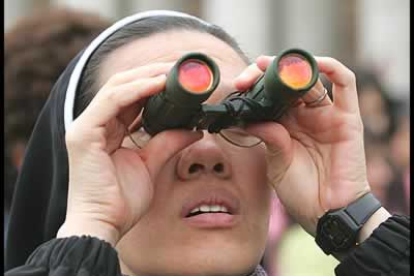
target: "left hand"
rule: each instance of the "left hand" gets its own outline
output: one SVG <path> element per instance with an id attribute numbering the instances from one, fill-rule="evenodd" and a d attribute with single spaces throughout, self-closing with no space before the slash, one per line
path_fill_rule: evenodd
<path id="1" fill-rule="evenodd" d="M 355 74 L 334 58 L 318 57 L 316 59 L 320 71 L 332 82 L 334 103 L 327 96 L 319 105 L 311 107 L 302 101 L 297 105 L 289 110 L 279 123 L 273 122 L 260 123 L 248 127 L 247 131 L 263 140 L 267 148 L 266 152 L 268 179 L 286 209 L 310 234 L 315 235 L 318 218 L 328 210 L 343 207 L 370 191 L 367 179 L 363 138 L 363 126 L 359 110 Z M 236 88 L 242 91 L 250 87 L 265 70 L 274 58 L 267 56 L 261 56 L 256 60 L 256 64 L 249 66 L 235 81 Z"/>

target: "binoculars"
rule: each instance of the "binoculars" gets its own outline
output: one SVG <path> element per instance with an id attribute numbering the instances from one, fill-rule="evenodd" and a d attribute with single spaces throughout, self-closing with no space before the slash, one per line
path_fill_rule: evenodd
<path id="1" fill-rule="evenodd" d="M 277 121 L 297 100 L 305 95 L 315 84 L 320 76 L 315 59 L 306 51 L 299 49 L 288 49 L 277 56 L 267 68 L 263 75 L 259 78 L 251 88 L 246 91 L 235 91 L 219 103 L 215 104 L 203 104 L 217 87 L 220 80 L 219 68 L 212 59 L 201 53 L 190 53 L 185 55 L 178 60 L 168 75 L 165 90 L 149 98 L 144 108 L 142 119 L 144 129 L 148 134 L 153 135 L 165 130 L 178 128 L 191 129 L 205 129 L 212 133 L 217 133 L 224 129 L 235 127 L 243 127 L 250 123 L 266 121 Z"/>

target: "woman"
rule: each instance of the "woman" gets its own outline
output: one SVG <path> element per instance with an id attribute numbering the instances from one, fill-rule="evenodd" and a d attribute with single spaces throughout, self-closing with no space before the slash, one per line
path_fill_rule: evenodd
<path id="1" fill-rule="evenodd" d="M 245 130 L 265 142 L 247 149 L 230 144 L 219 136 L 198 131 L 172 130 L 162 132 L 148 140 L 134 123 L 148 97 L 164 90 L 166 76 L 176 60 L 188 52 L 203 52 L 215 60 L 221 71 L 220 85 L 207 102 L 216 103 L 235 90 L 245 90 L 255 82 L 271 61 L 272 57 L 260 57 L 250 67 L 245 56 L 231 37 L 218 27 L 184 14 L 160 11 L 140 14 L 121 20 L 103 33 L 77 58 L 71 63 L 56 85 L 33 134 L 20 177 L 14 202 L 7 256 L 8 268 L 23 264 L 37 246 L 25 265 L 9 271 L 9 275 L 117 275 L 121 273 L 131 275 L 261 275 L 265 273 L 258 265 L 265 248 L 272 188 L 276 191 L 285 207 L 310 234 L 315 234 L 318 217 L 328 210 L 346 206 L 369 191 L 364 164 L 362 129 L 353 74 L 340 63 L 330 58 L 318 58 L 319 69 L 333 82 L 335 103 L 324 96 L 318 105 L 298 104 L 280 124 L 271 122 L 252 125 Z M 374 214 L 361 231 L 360 242 L 366 239 L 377 226 L 389 218 L 388 212 L 382 208 Z M 194 215 L 201 210 L 209 214 Z M 31 215 L 23 217 L 30 210 Z"/>

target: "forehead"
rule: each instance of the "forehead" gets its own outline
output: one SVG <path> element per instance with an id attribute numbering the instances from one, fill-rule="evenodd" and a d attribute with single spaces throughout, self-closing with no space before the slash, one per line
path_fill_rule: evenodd
<path id="1" fill-rule="evenodd" d="M 186 53 L 193 52 L 200 52 L 206 54 L 216 62 L 219 67 L 221 75 L 221 81 L 217 91 L 230 89 L 232 81 L 247 65 L 237 52 L 228 44 L 212 35 L 195 31 L 181 30 L 176 30 L 163 33 L 158 33 L 142 39 L 138 39 L 120 47 L 112 52 L 105 58 L 100 69 L 98 82 L 102 85 L 114 74 L 134 68 L 147 65 L 152 63 L 167 62 L 173 62 L 177 60 Z"/>

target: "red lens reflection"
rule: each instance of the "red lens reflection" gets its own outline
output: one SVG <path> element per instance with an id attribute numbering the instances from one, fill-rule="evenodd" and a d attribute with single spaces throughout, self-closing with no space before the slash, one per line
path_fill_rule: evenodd
<path id="1" fill-rule="evenodd" d="M 281 59 L 278 65 L 279 67 L 279 75 L 281 79 L 284 83 L 292 88 L 299 89 L 305 87 L 310 83 L 312 76 L 312 69 L 310 63 L 303 57 L 295 54 L 291 54 L 286 56 Z"/>
<path id="2" fill-rule="evenodd" d="M 178 79 L 183 88 L 190 92 L 195 93 L 203 93 L 209 90 L 212 84 L 213 80 L 213 76 L 212 72 L 207 64 L 199 60 L 190 59 L 186 61 L 180 66 L 178 74 Z"/>

